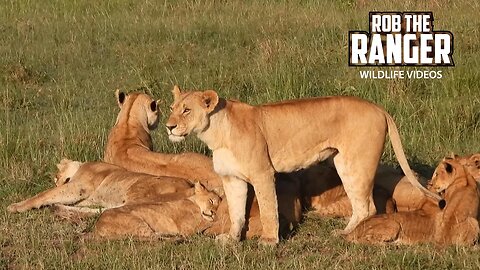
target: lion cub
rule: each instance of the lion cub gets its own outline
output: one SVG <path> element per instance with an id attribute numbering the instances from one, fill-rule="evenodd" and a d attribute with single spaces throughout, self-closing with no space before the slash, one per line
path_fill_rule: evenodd
<path id="1" fill-rule="evenodd" d="M 140 173 L 130 172 L 118 166 L 102 162 L 90 162 L 84 163 L 64 159 L 57 166 L 59 170 L 55 179 L 56 187 L 40 193 L 30 198 L 18 203 L 11 204 L 7 209 L 11 212 L 23 212 L 31 209 L 54 204 L 75 205 L 80 209 L 86 207 L 112 208 L 134 203 L 166 201 L 185 197 L 189 196 L 188 191 L 192 185 L 186 180 L 178 178 L 168 177 L 158 177 Z"/>
<path id="2" fill-rule="evenodd" d="M 104 161 L 110 163 L 120 166 L 130 171 L 152 174 L 152 175 L 176 177 L 199 181 L 209 188 L 213 188 L 221 186 L 221 181 L 218 175 L 213 171 L 213 163 L 211 159 L 201 154 L 189 152 L 178 154 L 169 154 L 153 152 L 153 146 L 150 131 L 157 127 L 159 119 L 159 110 L 158 105 L 159 101 L 154 100 L 146 94 L 138 93 L 134 93 L 126 94 L 117 90 L 116 92 L 117 102 L 120 109 L 115 125 L 110 132 L 104 154 Z"/>
<path id="3" fill-rule="evenodd" d="M 327 162 L 323 162 L 319 164 L 295 173 L 300 180 L 303 191 L 303 203 L 306 208 L 311 208 L 314 213 L 321 216 L 342 217 L 347 217 L 352 215 L 352 206 L 339 176 L 333 164 Z M 414 187 L 406 178 L 407 178 L 400 170 L 388 165 L 380 164 L 374 178 L 373 199 L 378 214 L 408 211 L 420 209 L 426 196 L 419 190 Z M 420 176 L 416 175 L 419 182 L 425 186 L 428 180 Z"/>
<path id="4" fill-rule="evenodd" d="M 346 236 L 347 240 L 355 242 L 372 243 L 379 243 L 392 242 L 404 244 L 412 244 L 426 242 L 433 242 L 439 245 L 472 245 L 478 239 L 479 227 L 476 217 L 478 208 L 479 199 L 475 180 L 457 159 L 445 158 L 437 167 L 431 181 L 431 190 L 441 194 L 446 202 L 446 207 L 442 210 L 430 200 L 426 200 L 420 210 L 375 216 L 364 221 L 351 233 Z"/>
<path id="5" fill-rule="evenodd" d="M 215 218 L 217 209 L 220 203 L 221 199 L 216 193 L 209 191 L 201 184 L 197 182 L 194 187 L 194 195 L 185 199 L 167 202 L 144 204 L 123 206 L 123 207 L 107 210 L 101 215 L 96 224 L 92 235 L 97 237 L 110 238 L 108 239 L 130 236 L 145 238 L 166 235 L 175 235 L 188 236 L 202 231 L 211 226 Z"/>

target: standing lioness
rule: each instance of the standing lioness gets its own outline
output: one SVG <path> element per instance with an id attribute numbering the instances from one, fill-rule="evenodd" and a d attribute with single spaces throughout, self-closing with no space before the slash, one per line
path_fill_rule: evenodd
<path id="1" fill-rule="evenodd" d="M 304 168 L 334 155 L 334 163 L 352 205 L 352 216 L 344 232 L 349 232 L 356 227 L 358 223 L 376 212 L 372 197 L 373 180 L 383 149 L 387 130 L 391 140 L 393 148 L 402 169 L 414 186 L 422 190 L 431 197 L 439 199 L 439 196 L 429 192 L 417 182 L 404 155 L 397 129 L 391 116 L 378 106 L 362 99 L 351 97 L 328 97 L 289 101 L 265 105 L 253 106 L 241 102 L 221 99 L 214 90 L 187 92 L 182 93 L 176 85 L 173 90 L 174 98 L 171 114 L 166 125 L 170 140 L 179 141 L 193 131 L 213 152 L 214 170 L 221 175 L 228 203 L 231 223 L 230 237 L 238 241 L 245 221 L 245 205 L 247 190 L 247 181 L 253 185 L 258 200 L 263 228 L 262 239 L 264 243 L 273 244 L 278 242 L 278 216 L 274 177 L 274 172 L 290 172 Z"/>

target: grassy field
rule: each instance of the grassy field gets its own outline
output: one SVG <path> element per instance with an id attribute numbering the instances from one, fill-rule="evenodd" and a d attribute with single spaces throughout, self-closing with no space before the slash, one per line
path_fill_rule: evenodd
<path id="1" fill-rule="evenodd" d="M 452 248 L 440 250 L 428 245 L 412 247 L 373 247 L 349 244 L 329 234 L 333 229 L 344 227 L 344 221 L 307 216 L 294 236 L 273 249 L 265 249 L 252 240 L 233 247 L 221 247 L 211 238 L 197 236 L 182 242 L 140 242 L 132 240 L 98 243 L 83 243 L 77 235 L 94 224 L 94 219 L 78 224 L 65 223 L 53 217 L 48 209 L 18 214 L 8 214 L 5 206 L 53 186 L 52 176 L 61 157 L 84 161 L 101 159 L 108 130 L 113 125 L 117 110 L 114 94 L 116 88 L 132 91 L 138 89 L 163 100 L 161 108 L 166 117 L 172 98 L 170 92 L 174 84 L 190 89 L 216 89 L 221 95 L 255 104 L 293 98 L 329 95 L 352 95 L 362 97 L 383 105 L 395 118 L 401 133 L 405 150 L 414 168 L 427 170 L 452 151 L 461 154 L 479 152 L 480 106 L 480 25 L 478 1 L 460 0 L 402 1 L 400 6 L 382 1 L 359 5 L 354 0 L 296 1 L 119 1 L 52 1 L 4 0 L 0 5 L 0 199 L 0 268 L 23 269 L 93 268 L 98 269 L 259 269 L 333 269 L 480 269 L 479 248 Z M 360 79 L 357 68 L 347 67 L 348 31 L 368 29 L 368 12 L 374 10 L 430 10 L 434 12 L 436 29 L 451 30 L 455 37 L 455 68 L 433 68 L 443 71 L 443 80 L 376 80 Z M 208 154 L 208 149 L 193 137 L 181 144 L 171 144 L 162 128 L 153 134 L 157 151 L 173 152 L 196 151 Z M 388 146 L 382 161 L 389 163 L 396 160 Z"/>

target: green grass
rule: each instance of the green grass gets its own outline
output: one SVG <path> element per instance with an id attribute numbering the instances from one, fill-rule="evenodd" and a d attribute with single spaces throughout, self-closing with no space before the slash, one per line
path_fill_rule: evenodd
<path id="1" fill-rule="evenodd" d="M 74 225 L 57 220 L 46 209 L 20 214 L 7 214 L 6 206 L 52 186 L 55 164 L 63 157 L 84 161 L 101 159 L 108 130 L 113 125 L 117 110 L 114 94 L 116 87 L 129 91 L 139 89 L 163 100 L 161 108 L 165 118 L 172 99 L 170 92 L 174 84 L 190 89 L 215 89 L 223 96 L 255 104 L 293 98 L 329 95 L 352 95 L 366 98 L 384 106 L 396 119 L 407 155 L 416 168 L 431 167 L 451 151 L 461 154 L 479 152 L 480 146 L 477 135 L 480 128 L 480 26 L 478 2 L 465 0 L 405 1 L 398 5 L 381 1 L 360 6 L 352 0 L 298 1 L 86 1 L 45 1 L 7 0 L 0 3 L 0 200 L 0 268 L 48 268 L 143 269 L 153 268 L 204 269 L 255 269 L 259 268 L 302 269 L 358 268 L 363 269 L 479 269 L 478 248 L 452 248 L 440 250 L 428 245 L 409 247 L 373 247 L 349 244 L 329 233 L 345 224 L 341 221 L 307 216 L 295 235 L 274 249 L 265 249 L 252 240 L 233 247 L 220 247 L 211 239 L 199 236 L 184 242 L 140 242 L 132 240 L 100 243 L 81 243 L 77 235 L 93 223 Z M 455 68 L 441 68 L 444 78 L 440 80 L 367 80 L 359 78 L 358 69 L 347 67 L 348 30 L 368 29 L 368 10 L 433 10 L 435 18 L 435 29 L 451 30 L 455 36 Z M 171 144 L 161 129 L 153 134 L 157 151 L 173 152 L 196 151 L 209 154 L 204 145 L 192 137 L 183 144 Z M 391 148 L 387 147 L 383 162 L 396 162 Z"/>

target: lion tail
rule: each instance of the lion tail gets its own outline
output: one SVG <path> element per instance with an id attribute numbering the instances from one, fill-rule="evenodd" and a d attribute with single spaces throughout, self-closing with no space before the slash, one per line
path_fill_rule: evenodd
<path id="1" fill-rule="evenodd" d="M 420 184 L 418 180 L 415 176 L 409 165 L 402 146 L 400 136 L 396 125 L 392 117 L 388 113 L 384 113 L 386 118 L 388 127 L 388 132 L 394 152 L 396 156 L 402 170 L 411 184 L 419 189 L 427 196 L 438 201 L 442 200 L 440 196 L 430 191 Z"/>

